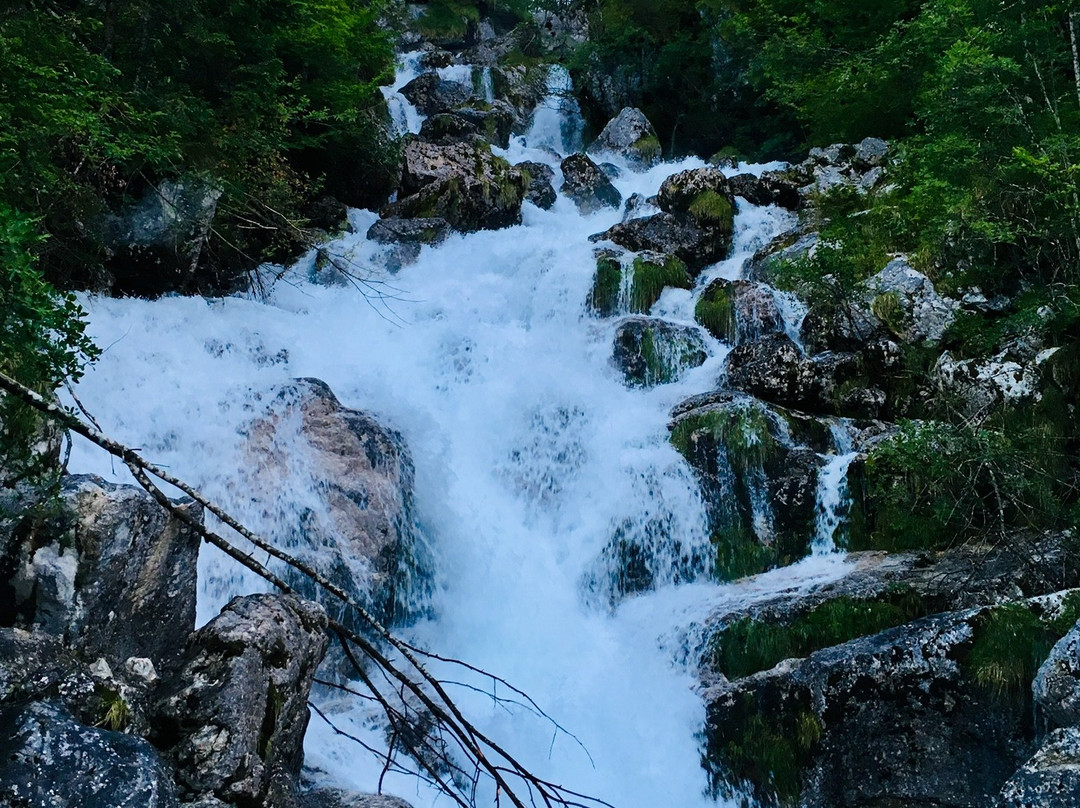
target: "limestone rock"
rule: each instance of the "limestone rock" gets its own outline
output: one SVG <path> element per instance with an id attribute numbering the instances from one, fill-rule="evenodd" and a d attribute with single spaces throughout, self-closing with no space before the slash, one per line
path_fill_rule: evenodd
<path id="1" fill-rule="evenodd" d="M 472 88 L 466 84 L 441 78 L 436 72 L 422 74 L 405 85 L 400 92 L 423 115 L 429 116 L 451 110 L 468 102 L 473 96 Z"/>
<path id="2" fill-rule="evenodd" d="M 588 151 L 594 155 L 613 154 L 622 156 L 633 166 L 641 168 L 649 168 L 659 163 L 661 156 L 661 147 L 656 131 L 643 112 L 635 107 L 626 107 L 610 120 L 599 136 L 589 147 Z"/>
<path id="3" fill-rule="evenodd" d="M 695 310 L 695 318 L 716 338 L 732 345 L 757 339 L 766 334 L 782 330 L 784 324 L 778 305 L 771 289 L 765 285 L 741 280 L 731 281 L 718 278 L 707 287 L 700 297 Z"/>
<path id="4" fill-rule="evenodd" d="M 616 365 L 622 372 L 628 385 L 639 387 L 650 387 L 675 381 L 686 370 L 701 364 L 708 358 L 704 343 L 696 329 L 678 325 L 657 318 L 632 317 L 622 320 L 616 331 L 613 357 Z"/>
<path id="5" fill-rule="evenodd" d="M 507 148 L 514 122 L 514 110 L 506 102 L 496 101 L 490 104 L 465 105 L 428 117 L 422 125 L 419 136 L 422 140 L 443 145 L 451 145 L 458 141 L 476 138 L 501 148 Z"/>
<path id="6" fill-rule="evenodd" d="M 1033 692 L 1036 717 L 1040 731 L 1045 732 L 1061 728 L 1080 727 L 1080 625 L 1073 627 L 1054 647 L 1039 671 L 1033 683 Z"/>
<path id="7" fill-rule="evenodd" d="M 9 707 L 0 712 L 0 804 L 21 808 L 179 808 L 171 773 L 152 746 L 144 740 L 120 733 L 79 724 L 58 707 L 43 703 L 33 703 L 27 706 Z"/>
<path id="8" fill-rule="evenodd" d="M 328 646 L 326 613 L 317 605 L 292 596 L 254 595 L 234 599 L 217 617 L 190 637 L 181 670 L 165 688 L 158 706 L 154 741 L 175 765 L 178 783 L 191 795 L 211 792 L 226 802 L 266 805 L 273 808 L 285 804 L 267 796 L 288 791 L 298 778 L 303 758 L 302 742 L 309 718 L 307 702 L 313 676 Z"/>
<path id="9" fill-rule="evenodd" d="M 380 424 L 371 415 L 344 407 L 325 383 L 315 379 L 299 379 L 275 389 L 248 429 L 247 451 L 252 461 L 244 471 L 243 486 L 260 494 L 266 523 L 273 525 L 272 538 L 315 567 L 387 622 L 404 617 L 423 577 L 417 561 L 420 537 L 413 510 L 413 464 L 402 435 Z M 285 573 L 302 596 L 322 602 L 334 619 L 349 620 L 341 604 L 330 600 L 305 577 Z M 313 500 L 295 491 L 291 479 L 296 469 L 304 469 L 309 478 L 302 487 L 316 493 Z"/>
<path id="10" fill-rule="evenodd" d="M 301 794 L 299 798 L 299 808 L 412 808 L 405 800 L 393 796 L 383 795 L 361 794 L 335 789 L 318 789 Z"/>
<path id="11" fill-rule="evenodd" d="M 550 166 L 539 162 L 527 161 L 515 165 L 516 169 L 528 175 L 529 181 L 524 200 L 531 202 L 542 209 L 547 210 L 553 206 L 558 196 L 553 186 L 554 172 Z"/>
<path id="12" fill-rule="evenodd" d="M 380 244 L 427 244 L 432 245 L 442 243 L 451 235 L 451 229 L 449 223 L 440 218 L 425 219 L 421 218 L 410 219 L 391 218 L 377 220 L 367 231 L 367 238 Z"/>
<path id="13" fill-rule="evenodd" d="M 200 536 L 178 518 L 174 518 L 140 488 L 112 484 L 93 476 L 71 476 L 63 482 L 60 512 L 12 549 L 8 562 L 16 573 L 11 577 L 16 620 L 26 627 L 35 626 L 61 637 L 90 658 L 105 656 L 118 669 L 128 657 L 148 657 L 161 669 L 176 664 L 187 633 L 194 629 L 196 586 L 195 576 Z M 201 520 L 202 508 L 189 500 L 178 503 L 195 520 Z"/>
<path id="14" fill-rule="evenodd" d="M 1054 731 L 1046 741 L 1003 787 L 996 808 L 1072 808 L 1080 803 L 1080 727 L 1074 727 Z"/>
<path id="15" fill-rule="evenodd" d="M 563 160 L 561 167 L 564 177 L 564 181 L 561 192 L 572 199 L 583 214 L 593 213 L 606 207 L 617 208 L 622 204 L 622 196 L 599 167 L 585 154 L 574 154 Z"/>

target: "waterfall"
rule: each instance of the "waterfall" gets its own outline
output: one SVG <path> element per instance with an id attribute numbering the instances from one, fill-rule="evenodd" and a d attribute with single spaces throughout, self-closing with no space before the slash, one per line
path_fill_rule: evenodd
<path id="1" fill-rule="evenodd" d="M 421 74 L 420 60 L 423 55 L 423 51 L 415 51 L 401 55 L 393 84 L 379 88 L 387 102 L 391 122 L 395 135 L 415 134 L 420 131 L 424 118 L 417 110 L 400 92 L 401 88 Z"/>
<path id="2" fill-rule="evenodd" d="M 816 531 L 812 546 L 815 555 L 823 555 L 836 552 L 835 535 L 845 520 L 849 506 L 847 477 L 849 468 L 858 453 L 853 450 L 853 444 L 849 431 L 843 423 L 835 422 L 829 425 L 835 445 L 835 453 L 823 456 L 824 464 L 819 471 L 816 504 Z"/>
<path id="3" fill-rule="evenodd" d="M 403 434 L 412 451 L 416 472 L 416 514 L 430 542 L 434 570 L 429 617 L 403 630 L 411 641 L 495 672 L 531 694 L 580 744 L 526 710 L 498 704 L 469 688 L 491 686 L 479 675 L 450 691 L 479 729 L 506 746 L 539 775 L 624 808 L 709 806 L 697 738 L 705 717 L 685 636 L 713 608 L 843 574 L 835 560 L 815 560 L 730 587 L 707 582 L 709 538 L 705 509 L 687 464 L 668 442 L 668 414 L 676 402 L 715 387 L 727 349 L 708 337 L 709 359 L 673 383 L 648 390 L 626 388 L 610 361 L 615 321 L 592 318 L 584 309 L 596 264 L 588 237 L 620 221 L 617 209 L 582 217 L 570 200 L 561 197 L 549 212 L 526 204 L 523 226 L 451 237 L 393 276 L 369 269 L 362 285 L 327 286 L 311 282 L 314 253 L 289 270 L 264 299 L 168 297 L 156 301 L 83 297 L 91 334 L 105 353 L 78 385 L 78 395 L 105 430 L 203 491 L 258 530 L 309 517 L 317 497 L 263 504 L 236 471 L 260 460 L 245 451 L 244 436 L 271 389 L 295 377 L 323 378 L 346 406 L 369 411 Z M 580 115 L 568 99 L 569 75 L 554 67 L 549 78 L 549 103 L 538 109 L 529 135 L 503 155 L 559 165 L 549 148 L 564 152 L 580 147 Z M 380 762 L 314 717 L 306 741 L 307 762 L 319 782 L 372 792 L 380 778 Z M 206 621 L 233 595 L 261 588 L 218 553 L 206 549 L 200 561 L 200 621 Z M 705 275 L 737 274 L 741 265 L 788 215 L 739 203 L 734 256 Z M 385 726 L 361 704 L 322 696 L 322 707 L 342 730 L 385 749 Z M 327 247 L 336 257 L 367 268 L 378 249 L 363 237 L 375 213 L 352 211 L 353 231 Z M 624 196 L 655 194 L 665 176 L 703 163 L 690 159 L 637 173 L 625 166 L 615 183 Z M 129 482 L 128 472 L 84 441 L 75 439 L 69 468 Z M 416 54 L 408 56 L 387 96 L 403 131 L 418 131 L 419 117 L 397 92 L 417 71 Z M 423 808 L 447 801 L 413 778 L 389 772 L 383 788 Z M 667 289 L 652 312 L 692 325 L 693 291 Z M 642 558 L 642 578 L 620 599 L 614 579 L 628 552 Z M 477 804 L 495 805 L 495 792 L 482 782 Z M 303 486 L 304 475 L 286 466 L 292 485 Z"/>

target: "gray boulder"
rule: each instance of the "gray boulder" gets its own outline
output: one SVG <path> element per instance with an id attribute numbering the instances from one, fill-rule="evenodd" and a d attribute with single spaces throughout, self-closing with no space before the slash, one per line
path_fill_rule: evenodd
<path id="1" fill-rule="evenodd" d="M 156 714 L 154 742 L 174 764 L 178 784 L 190 795 L 212 793 L 225 802 L 276 807 L 290 805 L 303 760 L 302 744 L 309 717 L 307 703 L 313 676 L 328 646 L 326 613 L 316 604 L 290 596 L 254 595 L 234 599 L 216 618 L 191 636 L 179 674 L 164 687 Z"/>
<path id="2" fill-rule="evenodd" d="M 93 476 L 71 476 L 62 485 L 60 507 L 55 516 L 27 534 L 25 540 L 11 547 L 6 566 L 15 571 L 10 581 L 17 624 L 36 627 L 60 637 L 89 658 L 103 657 L 117 667 L 132 657 L 149 658 L 158 669 L 167 669 L 177 663 L 186 635 L 195 627 L 196 567 L 200 538 L 189 526 L 163 509 L 151 496 L 139 488 L 112 484 Z M 202 508 L 188 499 L 176 503 L 190 518 L 201 521 Z"/>
<path id="3" fill-rule="evenodd" d="M 775 205 L 790 210 L 797 210 L 802 206 L 803 202 L 798 183 L 787 174 L 780 172 L 764 172 L 760 177 L 749 174 L 741 174 L 730 178 L 729 183 L 732 193 L 745 199 L 751 204 L 760 206 Z"/>
<path id="4" fill-rule="evenodd" d="M 300 379 L 273 390 L 264 410 L 257 414 L 247 430 L 247 452 L 253 461 L 242 473 L 246 488 L 260 492 L 265 509 L 261 520 L 270 525 L 271 538 L 313 566 L 386 622 L 406 618 L 422 595 L 425 575 L 420 560 L 421 538 L 413 511 L 414 475 L 411 456 L 403 437 L 365 413 L 344 407 L 325 383 L 315 379 Z M 310 580 L 294 572 L 282 571 L 301 595 L 322 603 L 332 617 L 363 630 L 338 601 L 328 599 Z M 311 483 L 303 488 L 317 492 L 315 502 L 294 490 L 291 476 L 297 467 L 306 469 Z"/>
<path id="5" fill-rule="evenodd" d="M 492 154 L 488 146 L 466 143 L 442 145 L 413 141 L 405 147 L 399 200 L 384 207 L 380 212 L 381 218 L 442 218 L 456 230 L 470 232 L 485 229 L 498 229 L 519 224 L 521 220 L 521 206 L 526 190 L 525 176 L 505 160 Z"/>
<path id="6" fill-rule="evenodd" d="M 996 808 L 1072 808 L 1080 803 L 1080 727 L 1055 730 L 1033 756 L 1013 776 L 1002 789 Z"/>
<path id="7" fill-rule="evenodd" d="M 993 411 L 1026 403 L 1036 402 L 1041 400 L 1044 365 L 1055 353 L 1055 348 L 1038 353 L 1032 361 L 1016 362 L 1006 351 L 988 359 L 957 359 L 949 350 L 941 354 L 931 373 L 931 382 L 939 395 L 944 395 L 957 402 L 961 412 L 970 419 L 981 420 Z"/>
<path id="8" fill-rule="evenodd" d="M 1054 647 L 1037 674 L 1033 684 L 1033 693 L 1036 718 L 1041 733 L 1068 727 L 1080 727 L 1080 624 L 1072 628 Z"/>
<path id="9" fill-rule="evenodd" d="M 674 255 L 686 264 L 694 276 L 707 266 L 726 257 L 730 249 L 731 239 L 730 233 L 708 227 L 702 227 L 692 216 L 685 214 L 660 213 L 648 217 L 632 219 L 615 225 L 602 233 L 590 236 L 591 242 L 610 241 L 632 252 L 648 252 Z"/>
<path id="10" fill-rule="evenodd" d="M 411 808 L 410 804 L 404 800 L 397 797 L 386 795 L 361 794 L 335 789 L 318 789 L 301 794 L 298 801 L 299 808 Z"/>
<path id="11" fill-rule="evenodd" d="M 117 214 L 105 218 L 102 241 L 107 254 L 105 265 L 115 280 L 113 290 L 118 293 L 155 296 L 172 291 L 186 291 L 211 281 L 210 288 L 228 288 L 231 279 L 210 279 L 198 277 L 201 256 L 212 226 L 221 189 L 209 181 L 197 178 L 175 181 L 164 181 L 149 189 L 141 198 Z"/>
<path id="12" fill-rule="evenodd" d="M 616 366 L 621 370 L 628 385 L 634 387 L 650 387 L 675 381 L 688 369 L 701 365 L 708 357 L 703 340 L 696 329 L 671 323 L 657 318 L 631 317 L 620 322 L 615 335 L 613 357 Z"/>
<path id="13" fill-rule="evenodd" d="M 871 310 L 878 318 L 886 321 L 886 325 L 903 341 L 913 343 L 938 343 L 955 318 L 960 305 L 957 301 L 940 296 L 927 276 L 912 267 L 904 257 L 898 257 L 889 262 L 881 271 L 866 281 L 865 285 Z"/>
<path id="14" fill-rule="evenodd" d="M 544 210 L 550 209 L 558 197 L 553 185 L 554 171 L 550 166 L 539 162 L 527 161 L 515 165 L 515 168 L 528 176 L 529 181 L 524 199 Z"/>
<path id="15" fill-rule="evenodd" d="M 0 804 L 14 808 L 179 808 L 171 773 L 152 746 L 144 740 L 127 735 L 80 724 L 58 707 L 43 703 L 33 703 L 27 706 L 9 707 L 0 712 Z"/>
<path id="16" fill-rule="evenodd" d="M 615 154 L 623 157 L 631 165 L 642 169 L 652 167 L 661 161 L 661 145 L 655 129 L 641 110 L 634 107 L 626 107 L 610 120 L 596 140 L 589 146 L 588 151 L 595 155 Z"/>
<path id="17" fill-rule="evenodd" d="M 749 281 L 717 279 L 708 286 L 699 298 L 695 310 L 695 317 L 715 338 L 732 345 L 757 339 L 767 334 L 783 330 L 784 322 L 772 290 L 767 286 Z"/>
<path id="18" fill-rule="evenodd" d="M 465 104 L 473 98 L 473 91 L 471 86 L 462 83 L 441 78 L 436 72 L 422 74 L 405 85 L 400 92 L 423 115 L 429 116 L 448 111 Z"/>
<path id="19" fill-rule="evenodd" d="M 566 158 L 561 164 L 564 180 L 561 192 L 571 198 L 583 214 L 593 213 L 606 207 L 617 208 L 622 204 L 622 196 L 601 169 L 590 158 L 583 154 L 575 154 Z"/>
<path id="20" fill-rule="evenodd" d="M 514 110 L 506 102 L 496 101 L 490 104 L 465 105 L 431 116 L 424 121 L 419 136 L 422 140 L 444 145 L 450 145 L 458 141 L 474 138 L 504 148 L 508 147 L 514 120 Z"/>
<path id="21" fill-rule="evenodd" d="M 409 219 L 390 218 L 377 220 L 369 229 L 366 235 L 369 240 L 382 244 L 424 244 L 433 245 L 443 243 L 451 234 L 450 224 L 441 218 L 426 219 L 422 218 Z"/>

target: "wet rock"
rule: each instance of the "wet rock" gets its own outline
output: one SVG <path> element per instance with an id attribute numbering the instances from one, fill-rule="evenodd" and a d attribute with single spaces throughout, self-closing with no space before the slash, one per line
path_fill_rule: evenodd
<path id="1" fill-rule="evenodd" d="M 140 738 L 79 724 L 58 707 L 41 702 L 0 710 L 0 804 L 21 808 L 178 808 L 172 775 L 151 745 Z"/>
<path id="2" fill-rule="evenodd" d="M 592 313 L 602 317 L 632 313 L 647 314 L 667 287 L 690 289 L 693 283 L 685 264 L 676 257 L 645 252 L 632 257 L 610 250 L 597 250 L 597 269 L 593 286 L 587 300 L 587 306 Z"/>
<path id="3" fill-rule="evenodd" d="M 590 237 L 591 242 L 610 241 L 632 252 L 670 253 L 683 261 L 695 277 L 705 266 L 725 258 L 730 249 L 730 234 L 711 228 L 703 228 L 688 214 L 661 213 L 651 216 L 630 220 L 616 225 L 604 232 Z"/>
<path id="4" fill-rule="evenodd" d="M 148 190 L 141 198 L 119 213 L 105 218 L 102 241 L 107 255 L 105 267 L 114 279 L 113 292 L 153 297 L 173 291 L 186 291 L 204 287 L 209 290 L 228 288 L 236 279 L 211 277 L 200 271 L 200 259 L 212 226 L 221 189 L 206 179 L 190 178 L 179 181 L 164 181 Z"/>
<path id="5" fill-rule="evenodd" d="M 458 143 L 443 146 L 413 140 L 405 148 L 399 200 L 384 207 L 380 212 L 381 218 L 442 218 L 455 229 L 464 232 L 513 226 L 521 222 L 521 206 L 526 190 L 525 177 L 502 158 L 493 155 L 488 147 L 469 143 Z"/>
<path id="6" fill-rule="evenodd" d="M 438 218 L 426 219 L 409 219 L 392 218 L 377 220 L 366 233 L 368 239 L 383 244 L 407 243 L 412 244 L 440 244 L 451 235 L 450 225 L 443 219 Z"/>
<path id="7" fill-rule="evenodd" d="M 431 116 L 423 122 L 419 137 L 423 140 L 443 145 L 451 145 L 458 141 L 474 138 L 507 149 L 514 121 L 514 111 L 510 105 L 501 101 L 496 101 L 490 104 L 458 107 L 450 111 Z"/>
<path id="8" fill-rule="evenodd" d="M 1034 703 L 1036 718 L 1040 731 L 1045 732 L 1061 728 L 1080 727 L 1080 624 L 1072 628 L 1054 647 L 1036 675 L 1033 685 Z"/>
<path id="9" fill-rule="evenodd" d="M 743 272 L 744 279 L 764 283 L 775 283 L 775 268 L 781 264 L 799 261 L 813 256 L 820 238 L 817 232 L 801 234 L 795 230 L 782 235 L 768 245 L 757 252 L 747 264 Z"/>
<path id="10" fill-rule="evenodd" d="M 691 213 L 697 220 L 712 219 L 724 219 L 733 214 L 734 202 L 730 186 L 726 177 L 720 170 L 710 167 L 679 172 L 664 180 L 657 195 L 657 203 L 661 210 L 670 213 Z"/>
<path id="11" fill-rule="evenodd" d="M 708 357 L 702 338 L 696 329 L 671 323 L 657 318 L 631 317 L 621 322 L 616 330 L 613 356 L 615 364 L 622 372 L 628 385 L 634 387 L 649 387 L 672 382 L 678 379 L 684 371 L 702 364 Z"/>
<path id="12" fill-rule="evenodd" d="M 469 102 L 473 97 L 472 87 L 462 83 L 441 78 L 436 72 L 422 74 L 405 85 L 399 92 L 423 115 L 430 116 L 452 110 Z"/>
<path id="13" fill-rule="evenodd" d="M 736 196 L 741 196 L 751 204 L 760 206 L 775 205 L 790 210 L 798 210 L 803 202 L 797 181 L 782 172 L 765 172 L 760 177 L 749 174 L 741 174 L 729 179 L 730 191 Z"/>
<path id="14" fill-rule="evenodd" d="M 336 789 L 319 789 L 301 794 L 298 800 L 299 808 L 411 808 L 410 804 L 401 798 L 385 795 L 359 794 Z"/>
<path id="15" fill-rule="evenodd" d="M 582 213 L 587 214 L 595 212 L 605 207 L 618 208 L 622 202 L 622 196 L 599 167 L 590 158 L 583 154 L 575 154 L 566 158 L 560 165 L 565 179 L 561 191 L 572 199 Z"/>
<path id="16" fill-rule="evenodd" d="M 420 561 L 420 538 L 413 510 L 413 464 L 403 437 L 366 414 L 343 406 L 325 383 L 314 379 L 300 379 L 276 389 L 247 431 L 247 452 L 252 461 L 244 473 L 244 486 L 260 493 L 272 537 L 313 566 L 387 622 L 405 617 L 422 590 L 425 574 Z M 350 618 L 338 602 L 330 600 L 305 577 L 285 572 L 302 596 L 322 602 L 333 618 L 349 623 Z M 294 489 L 293 476 L 301 467 L 309 477 L 302 489 L 316 492 L 312 499 Z"/>
<path id="17" fill-rule="evenodd" d="M 661 145 L 655 129 L 641 110 L 634 107 L 626 107 L 608 122 L 599 136 L 589 147 L 588 151 L 594 155 L 613 154 L 621 156 L 631 165 L 642 169 L 652 167 L 661 161 Z"/>
<path id="18" fill-rule="evenodd" d="M 623 217 L 622 221 L 625 222 L 631 219 L 644 217 L 658 212 L 654 204 L 642 194 L 634 193 L 625 201 Z"/>
<path id="19" fill-rule="evenodd" d="M 787 660 L 767 670 L 707 689 L 706 758 L 713 790 L 726 797 L 745 783 L 764 806 L 798 802 L 802 805 L 988 805 L 1025 753 L 1024 728 L 1029 718 L 1021 700 L 1000 701 L 965 673 L 966 652 L 978 635 L 982 609 L 936 615 L 816 652 L 801 660 Z"/>
<path id="20" fill-rule="evenodd" d="M 497 65 L 492 68 L 492 83 L 496 98 L 509 104 L 514 114 L 514 123 L 511 131 L 521 133 L 527 131 L 536 107 L 545 98 L 547 71 L 543 68 L 520 65 Z"/>
<path id="21" fill-rule="evenodd" d="M 766 334 L 782 330 L 784 325 L 782 317 L 771 289 L 764 285 L 742 280 L 732 281 L 717 279 L 710 284 L 699 298 L 695 310 L 695 317 L 715 338 L 732 345 L 754 340 Z"/>
<path id="22" fill-rule="evenodd" d="M 1006 352 L 985 360 L 957 360 L 948 350 L 940 356 L 932 371 L 931 380 L 938 393 L 958 402 L 959 409 L 968 418 L 981 420 L 994 410 L 1040 400 L 1044 363 L 1054 355 L 1054 349 L 1038 353 L 1033 361 L 1022 363 L 1011 360 Z"/>
<path id="23" fill-rule="evenodd" d="M 285 806 L 297 781 L 303 758 L 302 742 L 309 718 L 307 703 L 312 679 L 328 645 L 326 614 L 318 605 L 290 596 L 254 595 L 234 599 L 217 617 L 190 637 L 181 672 L 164 688 L 158 708 L 154 742 L 174 764 L 179 785 L 188 794 L 212 793 L 228 803 L 265 805 L 270 808 Z"/>
<path id="24" fill-rule="evenodd" d="M 1053 732 L 1032 758 L 1025 763 L 1003 787 L 999 799 L 995 804 L 996 808 L 1069 808 L 1080 804 L 1080 727 L 1071 727 Z"/>
<path id="25" fill-rule="evenodd" d="M 526 201 L 531 202 L 542 209 L 547 210 L 553 206 L 558 196 L 553 186 L 554 172 L 547 164 L 530 161 L 515 164 L 515 168 L 528 176 L 529 180 L 525 196 Z"/>
<path id="26" fill-rule="evenodd" d="M 12 619 L 20 626 L 37 627 L 61 637 L 74 648 L 91 658 L 104 656 L 118 667 L 129 657 L 148 657 L 160 668 L 168 668 L 178 660 L 186 634 L 194 628 L 196 585 L 195 576 L 200 537 L 184 522 L 172 516 L 139 487 L 116 485 L 89 475 L 68 477 L 62 484 L 59 508 L 40 523 L 31 514 L 16 535 L 19 539 L 11 548 L 3 567 L 13 572 L 9 582 L 14 594 Z M 189 500 L 180 500 L 177 506 L 191 518 L 201 522 L 202 508 Z"/>

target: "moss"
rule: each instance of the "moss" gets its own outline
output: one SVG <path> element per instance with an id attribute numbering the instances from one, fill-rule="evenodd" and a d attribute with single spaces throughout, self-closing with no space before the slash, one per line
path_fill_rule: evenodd
<path id="1" fill-rule="evenodd" d="M 1071 593 L 1055 615 L 1041 615 L 1031 603 L 1015 603 L 995 607 L 980 615 L 975 625 L 974 638 L 971 646 L 962 662 L 962 669 L 969 678 L 998 698 L 1025 701 L 1031 697 L 1031 684 L 1054 645 L 1075 623 L 1075 619 L 1080 613 L 1080 593 Z"/>
<path id="2" fill-rule="evenodd" d="M 689 205 L 688 211 L 695 219 L 730 233 L 733 227 L 734 210 L 730 201 L 722 195 L 712 190 L 706 190 L 698 194 Z"/>
<path id="3" fill-rule="evenodd" d="M 746 525 L 740 523 L 722 528 L 713 533 L 711 540 L 715 548 L 715 562 L 714 571 L 717 578 L 724 581 L 734 580 L 763 572 L 778 565 L 779 561 L 775 549 L 763 545 Z"/>
<path id="4" fill-rule="evenodd" d="M 664 256 L 660 261 L 647 259 L 639 256 L 634 259 L 630 297 L 630 311 L 638 313 L 648 313 L 659 298 L 664 288 L 669 286 L 674 288 L 691 289 L 693 284 L 684 262 L 673 256 Z"/>
<path id="5" fill-rule="evenodd" d="M 466 36 L 470 24 L 479 23 L 480 15 L 477 7 L 449 0 L 437 0 L 429 4 L 425 12 L 418 22 L 418 30 L 425 37 L 435 40 L 459 40 Z"/>
<path id="6" fill-rule="evenodd" d="M 730 344 L 735 343 L 737 332 L 737 324 L 731 286 L 725 283 L 714 283 L 709 285 L 698 301 L 695 307 L 695 319 L 713 336 L 717 339 Z"/>
<path id="7" fill-rule="evenodd" d="M 725 448 L 732 465 L 741 469 L 759 468 L 778 454 L 779 446 L 772 434 L 765 410 L 755 406 L 744 406 L 712 410 L 688 416 L 677 422 L 672 431 L 670 439 L 674 447 L 693 463 L 695 450 L 703 437 L 708 438 L 709 449 L 720 446 Z"/>
<path id="8" fill-rule="evenodd" d="M 735 621 L 711 640 L 711 666 L 732 680 L 774 667 L 781 660 L 792 657 L 802 658 L 822 649 L 841 644 L 863 636 L 869 636 L 927 615 L 929 608 L 918 594 L 909 588 L 897 588 L 872 599 L 856 599 L 844 596 L 827 601 L 786 624 L 748 617 Z"/>
<path id="9" fill-rule="evenodd" d="M 662 148 L 659 140 L 656 136 L 646 135 L 640 138 L 632 144 L 632 150 L 638 154 L 642 160 L 650 162 L 659 158 L 662 153 Z"/>
<path id="10" fill-rule="evenodd" d="M 644 381 L 646 385 L 660 384 L 669 382 L 674 380 L 675 370 L 666 363 L 657 348 L 654 331 L 652 328 L 645 328 L 642 334 L 641 345 L 641 354 L 645 363 L 645 376 Z"/>
<path id="11" fill-rule="evenodd" d="M 710 792 L 713 797 L 734 798 L 746 784 L 750 785 L 758 802 L 764 805 L 795 805 L 801 792 L 800 772 L 808 763 L 824 732 L 822 721 L 806 704 L 792 705 L 767 718 L 752 696 L 745 694 L 725 715 L 725 722 L 708 740 L 705 763 L 710 775 Z"/>
<path id="12" fill-rule="evenodd" d="M 597 267 L 592 288 L 587 299 L 587 306 L 589 310 L 599 316 L 604 317 L 612 316 L 618 313 L 623 271 L 621 263 L 613 257 L 604 256 L 597 259 Z"/>

